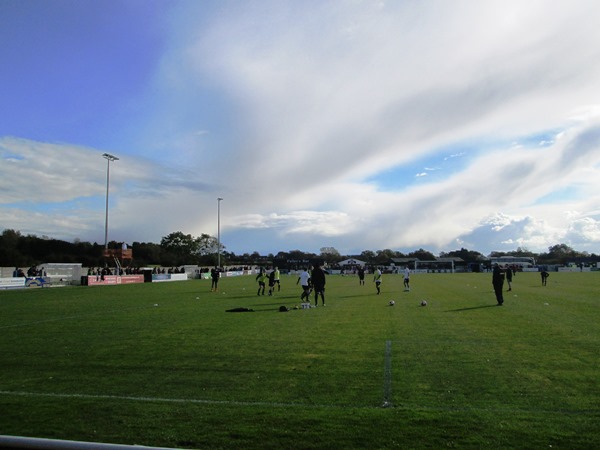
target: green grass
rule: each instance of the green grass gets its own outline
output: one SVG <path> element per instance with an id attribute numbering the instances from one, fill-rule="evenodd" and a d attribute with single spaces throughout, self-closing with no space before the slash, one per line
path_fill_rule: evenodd
<path id="1" fill-rule="evenodd" d="M 209 280 L 122 286 L 33 289 L 0 292 L 0 434 L 61 439 L 188 448 L 316 449 L 321 448 L 595 448 L 600 440 L 600 273 L 552 273 L 547 286 L 542 288 L 538 274 L 519 273 L 502 307 L 496 307 L 489 274 L 444 274 L 412 275 L 412 292 L 403 292 L 401 276 L 385 275 L 380 297 L 369 279 L 364 287 L 353 277 L 328 276 L 326 307 L 279 313 L 279 305 L 297 306 L 300 290 L 294 277 L 284 277 L 282 291 L 273 297 L 257 296 L 253 277 L 223 278 L 218 293 L 209 292 Z M 239 307 L 253 308 L 254 313 L 228 313 L 224 310 Z M 429 301 L 427 307 L 418 306 L 422 299 Z"/>

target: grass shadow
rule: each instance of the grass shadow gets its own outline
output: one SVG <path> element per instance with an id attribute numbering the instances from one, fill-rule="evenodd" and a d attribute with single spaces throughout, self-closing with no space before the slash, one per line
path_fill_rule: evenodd
<path id="1" fill-rule="evenodd" d="M 493 308 L 499 306 L 496 304 L 492 304 L 490 305 L 486 305 L 473 307 L 463 308 L 451 310 L 447 310 L 446 312 L 458 312 L 472 310 L 487 308 Z"/>

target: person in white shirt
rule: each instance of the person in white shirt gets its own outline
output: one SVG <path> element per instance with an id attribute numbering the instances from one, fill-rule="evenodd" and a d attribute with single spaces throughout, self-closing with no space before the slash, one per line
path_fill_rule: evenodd
<path id="1" fill-rule="evenodd" d="M 382 273 L 380 269 L 376 269 L 375 274 L 374 272 L 374 277 L 373 281 L 375 282 L 377 291 L 377 295 L 381 294 L 380 293 L 380 288 L 382 280 Z"/>
<path id="2" fill-rule="evenodd" d="M 302 286 L 303 292 L 300 298 L 302 300 L 306 299 L 307 302 L 310 302 L 309 297 L 311 289 L 310 288 L 310 282 L 311 284 L 310 275 L 305 267 L 301 273 L 298 279 L 296 284 L 300 284 Z"/>

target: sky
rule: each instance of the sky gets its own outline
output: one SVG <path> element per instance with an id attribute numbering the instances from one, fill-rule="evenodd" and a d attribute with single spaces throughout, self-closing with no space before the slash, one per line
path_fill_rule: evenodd
<path id="1" fill-rule="evenodd" d="M 322 247 L 333 247 L 345 256 L 386 249 L 407 253 L 422 248 L 437 254 L 465 248 L 483 253 L 522 249 L 540 253 L 561 242 L 581 252 L 600 253 L 600 4 L 597 0 L 544 1 L 496 0 L 338 0 L 223 0 L 0 0 L 0 230 L 11 229 L 41 237 L 104 244 L 107 184 L 109 174 L 108 241 L 158 243 L 171 232 L 218 235 L 227 252 L 265 254 L 296 250 L 319 253 Z M 102 154 L 113 154 L 120 159 L 109 163 Z"/>

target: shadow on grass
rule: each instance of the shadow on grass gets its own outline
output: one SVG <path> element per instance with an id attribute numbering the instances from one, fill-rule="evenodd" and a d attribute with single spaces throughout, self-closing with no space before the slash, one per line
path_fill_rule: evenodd
<path id="1" fill-rule="evenodd" d="M 451 310 L 447 310 L 446 312 L 458 312 L 472 310 L 487 308 L 494 308 L 498 306 L 497 304 L 492 304 L 490 305 L 477 306 L 473 307 L 463 308 Z"/>
<path id="2" fill-rule="evenodd" d="M 266 312 L 270 311 L 271 312 L 276 311 L 274 312 L 279 312 L 280 306 L 284 306 L 289 305 L 290 302 L 295 304 L 299 302 L 293 298 L 288 298 L 280 297 L 281 301 L 276 303 L 255 303 L 248 306 L 253 309 L 253 312 Z M 272 308 L 264 308 L 254 309 L 257 307 L 274 307 Z M 290 308 L 290 311 L 294 309 Z"/>
<path id="3" fill-rule="evenodd" d="M 339 295 L 334 298 L 338 299 L 342 299 L 353 298 L 363 297 L 371 295 L 376 295 L 376 292 L 371 293 L 371 292 L 367 293 L 362 293 L 346 295 Z"/>
<path id="4" fill-rule="evenodd" d="M 296 302 L 289 299 L 283 299 L 279 302 L 275 303 L 266 303 L 252 304 L 251 306 L 255 307 L 264 306 L 276 306 L 278 307 L 287 303 L 294 302 Z"/>
<path id="5" fill-rule="evenodd" d="M 234 314 L 241 313 L 246 313 L 265 312 L 269 312 L 267 311 L 274 312 L 278 312 L 279 308 L 258 309 L 250 308 L 244 309 L 239 307 L 237 311 L 236 309 L 230 310 L 226 310 L 225 312 Z"/>

